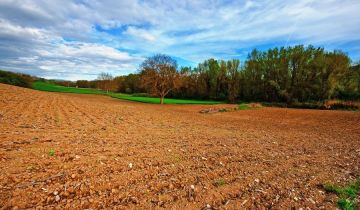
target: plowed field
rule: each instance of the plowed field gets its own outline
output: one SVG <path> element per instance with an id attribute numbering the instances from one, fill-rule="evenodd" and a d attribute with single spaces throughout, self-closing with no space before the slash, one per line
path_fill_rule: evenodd
<path id="1" fill-rule="evenodd" d="M 200 115 L 199 111 L 214 106 L 204 105 L 156 105 L 123 101 L 103 96 L 51 93 L 38 91 L 0 84 L 0 208 L 8 209 L 17 208 L 100 209 L 98 208 L 139 209 L 164 208 L 169 209 L 280 209 L 322 209 L 335 209 L 337 197 L 324 191 L 321 185 L 327 182 L 345 184 L 352 181 L 360 172 L 360 112 L 266 108 Z M 215 105 L 219 107 L 230 105 Z"/>

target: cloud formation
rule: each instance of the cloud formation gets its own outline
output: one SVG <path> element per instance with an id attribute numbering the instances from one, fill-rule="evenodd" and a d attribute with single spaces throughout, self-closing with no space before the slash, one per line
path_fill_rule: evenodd
<path id="1" fill-rule="evenodd" d="M 224 59 L 237 58 L 244 59 L 252 48 L 266 49 L 270 47 L 300 44 L 311 44 L 324 47 L 329 50 L 342 49 L 355 61 L 360 59 L 359 47 L 360 43 L 360 0 L 325 0 L 321 1 L 307 0 L 284 1 L 278 0 L 229 0 L 223 1 L 219 0 L 197 1 L 188 0 L 176 1 L 154 0 L 149 1 L 83 0 L 64 1 L 60 0 L 1 0 L 0 5 L 0 68 L 28 73 L 48 78 L 77 79 L 94 79 L 99 72 L 107 72 L 118 75 L 134 72 L 145 57 L 157 53 L 164 53 L 177 57 L 180 65 L 191 65 L 210 57 Z"/>

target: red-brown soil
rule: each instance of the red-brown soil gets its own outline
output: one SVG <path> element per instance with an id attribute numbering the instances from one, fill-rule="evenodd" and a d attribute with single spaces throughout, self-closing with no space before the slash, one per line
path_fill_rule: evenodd
<path id="1" fill-rule="evenodd" d="M 8 209 L 17 208 L 97 209 L 101 208 L 136 209 L 164 208 L 169 209 L 200 209 L 205 207 L 220 209 L 336 209 L 336 197 L 323 191 L 321 185 L 327 182 L 345 184 L 352 181 L 360 171 L 360 112 L 310 110 L 275 108 L 266 108 L 200 115 L 199 111 L 210 107 L 205 105 L 157 105 L 129 102 L 103 96 L 68 94 L 42 92 L 0 84 L 0 208 Z M 56 152 L 53 156 L 49 155 L 51 148 Z"/>

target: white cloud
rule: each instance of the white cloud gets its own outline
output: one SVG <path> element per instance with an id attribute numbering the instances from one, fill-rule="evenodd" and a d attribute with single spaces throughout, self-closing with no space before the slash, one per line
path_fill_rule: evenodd
<path id="1" fill-rule="evenodd" d="M 360 0 L 321 0 L 296 0 L 292 1 L 272 0 L 247 0 L 241 1 L 201 0 L 197 1 L 187 0 L 176 1 L 154 0 L 150 1 L 132 0 L 106 0 L 102 1 L 92 0 L 65 1 L 61 0 L 26 0 L 22 1 L 10 0 L 1 0 L 0 5 L 0 68 L 28 71 L 40 75 L 69 78 L 95 78 L 97 73 L 103 71 L 110 71 L 114 74 L 123 74 L 135 71 L 143 57 L 160 52 L 197 62 L 209 57 L 227 58 L 234 57 L 244 57 L 251 48 L 262 46 L 275 46 L 289 44 L 313 44 L 329 48 L 342 47 L 355 59 L 360 59 L 359 54 L 354 46 L 360 44 Z M 105 31 L 95 30 L 98 25 Z"/>
<path id="2" fill-rule="evenodd" d="M 10 22 L 6 20 L 0 19 L 0 37 L 3 38 L 19 38 L 23 40 L 25 39 L 27 40 L 34 41 L 36 42 L 49 40 L 50 36 L 45 30 L 39 28 L 29 27 L 25 27 L 17 25 L 15 25 Z"/>
<path id="3" fill-rule="evenodd" d="M 125 34 L 136 37 L 139 37 L 147 41 L 148 41 L 152 42 L 156 40 L 155 36 L 153 35 L 149 32 L 145 30 L 136 28 L 137 27 L 129 27 L 125 33 Z"/>
<path id="4" fill-rule="evenodd" d="M 121 52 L 116 50 L 113 48 L 106 46 L 98 44 L 80 43 L 69 43 L 65 44 L 59 44 L 57 49 L 55 51 L 56 54 L 61 55 L 68 57 L 81 58 L 81 57 L 94 58 L 100 58 L 116 60 L 121 61 L 128 61 L 133 59 L 134 58 L 130 57 L 128 53 Z"/>
<path id="5" fill-rule="evenodd" d="M 0 57 L 0 63 L 2 68 L 18 71 L 25 72 L 29 71 L 34 72 L 38 75 L 49 78 L 84 79 L 94 79 L 99 72 L 104 71 L 117 75 L 122 75 L 137 68 L 137 64 L 143 59 L 139 56 L 132 56 L 126 52 L 123 52 L 111 47 L 97 43 L 91 43 L 76 41 L 66 41 L 52 32 L 48 30 L 26 27 L 10 24 L 9 22 L 0 20 L 0 37 L 7 42 L 4 50 L 20 47 L 25 50 L 16 50 L 14 57 Z"/>
<path id="6" fill-rule="evenodd" d="M 128 53 L 119 51 L 115 49 L 104 45 L 62 41 L 64 42 L 54 43 L 53 47 L 48 48 L 48 50 L 41 49 L 37 51 L 39 56 L 20 57 L 14 61 L 20 64 L 24 62 L 30 63 L 47 73 L 43 76 L 51 78 L 51 73 L 54 72 L 57 74 L 62 73 L 61 77 L 74 80 L 77 79 L 93 79 L 99 72 L 104 71 L 108 72 L 114 75 L 123 75 L 137 68 L 137 65 L 133 64 L 140 62 L 143 58 L 130 56 Z"/>

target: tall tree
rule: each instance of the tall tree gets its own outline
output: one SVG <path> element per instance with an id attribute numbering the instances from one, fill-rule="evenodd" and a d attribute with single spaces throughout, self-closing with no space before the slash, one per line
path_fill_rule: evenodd
<path id="1" fill-rule="evenodd" d="M 217 93 L 218 87 L 218 80 L 219 70 L 220 68 L 217 60 L 216 60 L 212 58 L 206 62 L 208 66 L 208 75 L 209 81 L 208 79 L 209 88 L 209 92 L 210 98 L 217 98 L 218 96 L 218 91 Z"/>
<path id="2" fill-rule="evenodd" d="M 174 59 L 167 55 L 162 54 L 158 54 L 153 56 L 146 59 L 140 66 L 141 76 L 142 82 L 145 88 L 151 93 L 159 97 L 160 97 L 160 104 L 163 104 L 165 96 L 172 90 L 177 89 L 180 85 L 180 79 L 179 74 L 177 71 L 177 63 Z"/>
<path id="3" fill-rule="evenodd" d="M 216 94 L 218 99 L 223 100 L 228 96 L 228 84 L 227 77 L 228 75 L 227 62 L 223 60 L 222 60 L 218 62 L 219 64 L 219 71 L 217 81 L 217 91 L 216 89 L 217 94 Z"/>
<path id="4" fill-rule="evenodd" d="M 228 100 L 232 103 L 234 103 L 237 96 L 238 96 L 239 86 L 239 70 L 240 62 L 238 59 L 234 59 L 227 62 L 228 81 Z"/>
<path id="5" fill-rule="evenodd" d="M 113 86 L 113 76 L 109 73 L 108 73 L 103 72 L 98 75 L 99 84 L 99 88 L 105 90 L 107 91 L 105 92 L 109 92 L 110 89 L 114 89 Z"/>

